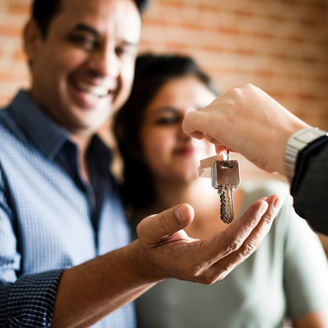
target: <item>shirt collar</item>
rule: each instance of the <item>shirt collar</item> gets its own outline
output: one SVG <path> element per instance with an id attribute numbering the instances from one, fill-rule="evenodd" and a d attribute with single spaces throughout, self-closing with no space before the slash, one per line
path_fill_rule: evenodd
<path id="1" fill-rule="evenodd" d="M 12 101 L 10 113 L 19 125 L 23 132 L 28 138 L 48 159 L 53 160 L 63 146 L 69 139 L 69 133 L 65 129 L 54 122 L 34 101 L 28 92 L 20 90 Z"/>
<path id="2" fill-rule="evenodd" d="M 41 152 L 50 160 L 54 160 L 56 156 L 62 149 L 66 143 L 71 143 L 68 131 L 52 120 L 34 101 L 28 92 L 20 90 L 11 103 L 11 110 L 9 111 L 19 125 L 23 132 Z M 91 141 L 89 150 L 95 158 L 99 160 L 103 163 L 104 167 L 108 167 L 112 160 L 112 152 L 95 133 Z"/>
<path id="3" fill-rule="evenodd" d="M 89 158 L 94 159 L 97 163 L 103 170 L 107 171 L 109 170 L 109 166 L 111 163 L 113 159 L 113 155 L 111 150 L 110 149 L 102 140 L 97 134 L 95 134 L 92 139 L 90 143 L 88 154 Z"/>

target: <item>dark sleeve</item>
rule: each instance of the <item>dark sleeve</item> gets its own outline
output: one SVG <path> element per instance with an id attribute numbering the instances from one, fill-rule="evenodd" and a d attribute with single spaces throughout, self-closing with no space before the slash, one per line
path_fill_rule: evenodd
<path id="1" fill-rule="evenodd" d="M 2 281 L 0 284 L 0 327 L 50 327 L 53 315 L 53 311 L 58 284 L 63 271 L 64 270 L 56 270 L 43 273 L 26 276 L 20 278 L 13 283 L 7 283 Z"/>
<path id="2" fill-rule="evenodd" d="M 22 276 L 17 279 L 16 273 L 20 271 L 21 263 L 21 256 L 17 249 L 17 237 L 14 227 L 15 217 L 8 190 L 5 175 L 3 174 L 0 165 L 0 327 L 50 327 L 52 318 L 57 289 L 63 270 L 59 270 L 30 275 Z"/>
<path id="3" fill-rule="evenodd" d="M 328 235 L 328 138 L 324 137 L 306 147 L 298 156 L 295 174 L 291 187 L 291 193 L 294 198 L 294 207 L 297 214 L 307 220 L 314 230 Z"/>

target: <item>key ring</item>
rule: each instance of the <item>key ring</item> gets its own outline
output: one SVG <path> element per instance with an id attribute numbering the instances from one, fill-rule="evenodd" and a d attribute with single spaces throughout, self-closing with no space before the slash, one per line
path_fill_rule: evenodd
<path id="1" fill-rule="evenodd" d="M 229 149 L 230 148 L 226 147 L 226 154 L 224 156 L 224 162 L 225 160 L 224 167 L 227 168 L 232 168 L 232 165 L 230 163 L 230 154 Z"/>
<path id="2" fill-rule="evenodd" d="M 229 163 L 230 159 L 230 154 L 229 149 L 230 148 L 226 147 L 226 155 L 227 157 L 226 159 Z"/>

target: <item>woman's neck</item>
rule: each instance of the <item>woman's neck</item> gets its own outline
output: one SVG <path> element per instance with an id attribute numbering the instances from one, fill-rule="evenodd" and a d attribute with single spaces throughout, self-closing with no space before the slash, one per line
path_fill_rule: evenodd
<path id="1" fill-rule="evenodd" d="M 168 208 L 181 203 L 187 203 L 191 204 L 194 208 L 199 206 L 203 203 L 209 203 L 214 199 L 215 195 L 215 190 L 211 190 L 210 185 L 210 181 L 206 179 L 195 179 L 194 181 L 186 183 L 173 181 L 162 181 L 155 183 L 157 198 L 153 204 L 151 205 L 151 209 L 158 211 L 161 211 Z"/>

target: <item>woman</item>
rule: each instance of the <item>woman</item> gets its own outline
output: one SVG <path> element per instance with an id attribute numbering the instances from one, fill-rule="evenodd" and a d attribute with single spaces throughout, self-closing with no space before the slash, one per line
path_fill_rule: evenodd
<path id="1" fill-rule="evenodd" d="M 328 322 L 326 313 L 328 292 L 327 282 L 328 278 L 327 262 L 318 238 L 293 211 L 287 188 L 282 182 L 246 183 L 234 192 L 235 217 L 239 217 L 249 204 L 262 197 L 278 191 L 286 194 L 285 203 L 260 249 L 222 281 L 208 287 L 176 280 L 167 280 L 156 286 L 137 300 L 136 304 L 139 326 L 143 328 L 155 328 L 212 327 L 235 328 L 242 327 L 261 328 L 282 327 L 286 318 L 290 318 L 293 327 L 302 328 L 328 327 Z M 219 218 L 218 196 L 208 179 L 198 178 L 199 158 L 210 155 L 211 147 L 207 142 L 191 139 L 182 132 L 181 123 L 186 111 L 202 108 L 215 98 L 216 92 L 211 81 L 190 58 L 176 55 L 157 55 L 145 54 L 137 59 L 135 80 L 130 98 L 122 109 L 117 113 L 114 124 L 114 131 L 124 164 L 123 175 L 124 180 L 123 195 L 130 213 L 133 234 L 139 218 L 161 211 L 178 203 L 187 202 L 195 208 L 195 220 L 186 231 L 193 238 L 208 238 L 227 227 Z"/>

